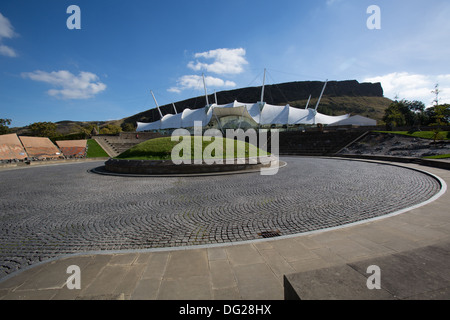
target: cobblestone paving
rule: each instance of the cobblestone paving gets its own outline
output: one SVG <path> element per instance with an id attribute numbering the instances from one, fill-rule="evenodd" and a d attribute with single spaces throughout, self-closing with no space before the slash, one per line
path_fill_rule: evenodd
<path id="1" fill-rule="evenodd" d="M 0 278 L 25 266 L 65 254 L 98 250 L 140 249 L 242 241 L 261 238 L 258 234 L 264 231 L 279 230 L 281 235 L 300 233 L 349 223 L 386 214 L 427 200 L 439 191 L 440 185 L 434 178 L 412 170 L 386 165 L 363 162 L 332 159 L 287 157 L 283 159 L 289 164 L 273 176 L 262 176 L 258 173 L 181 178 L 136 178 L 98 175 L 87 171 L 103 164 L 96 162 L 37 167 L 0 172 Z"/>

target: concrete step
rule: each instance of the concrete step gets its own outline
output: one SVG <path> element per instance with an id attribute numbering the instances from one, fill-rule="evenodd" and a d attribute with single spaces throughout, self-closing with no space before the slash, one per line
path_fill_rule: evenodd
<path id="1" fill-rule="evenodd" d="M 115 157 L 119 155 L 119 153 L 111 147 L 105 137 L 98 136 L 94 136 L 93 138 L 104 150 L 110 157 Z"/>
<path id="2" fill-rule="evenodd" d="M 369 300 L 446 300 L 450 298 L 450 241 L 390 255 L 383 256 L 332 267 L 303 272 L 284 276 L 284 285 L 285 299 L 290 300 L 346 300 L 350 299 Z"/>

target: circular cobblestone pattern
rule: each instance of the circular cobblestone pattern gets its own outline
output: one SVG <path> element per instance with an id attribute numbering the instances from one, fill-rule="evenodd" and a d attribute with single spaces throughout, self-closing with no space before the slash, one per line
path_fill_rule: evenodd
<path id="1" fill-rule="evenodd" d="M 142 249 L 242 241 L 262 238 L 260 234 L 269 231 L 279 231 L 279 235 L 288 235 L 337 226 L 383 215 L 420 203 L 430 198 L 440 190 L 439 181 L 427 175 L 410 169 L 373 163 L 335 159 L 286 157 L 287 166 L 283 168 L 274 176 L 263 176 L 258 173 L 192 177 L 140 178 L 107 176 L 90 173 L 89 170 L 104 163 L 94 162 L 35 167 L 0 172 L 0 278 L 29 265 L 65 254 L 103 250 Z"/>

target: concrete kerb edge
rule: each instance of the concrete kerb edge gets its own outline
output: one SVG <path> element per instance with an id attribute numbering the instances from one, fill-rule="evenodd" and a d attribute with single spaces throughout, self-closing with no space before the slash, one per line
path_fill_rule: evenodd
<path id="1" fill-rule="evenodd" d="M 45 260 L 16 271 L 0 279 L 0 284 L 5 281 L 22 273 L 33 268 L 49 263 L 60 260 L 82 256 L 97 255 L 105 255 L 124 254 L 139 253 L 168 252 L 194 250 L 223 247 L 229 247 L 241 245 L 275 241 L 288 239 L 317 234 L 347 228 L 388 218 L 413 210 L 431 203 L 435 201 L 447 192 L 447 185 L 445 181 L 437 175 L 421 169 L 408 167 L 404 165 L 376 160 L 340 158 L 334 157 L 317 157 L 322 158 L 350 161 L 360 161 L 395 166 L 412 170 L 426 174 L 437 180 L 441 186 L 441 190 L 429 199 L 425 201 L 406 208 L 401 209 L 388 214 L 343 225 L 305 232 L 275 237 L 276 238 L 268 238 L 248 240 L 232 242 L 185 246 L 142 249 L 112 250 L 91 251 L 72 253 L 59 256 Z"/>
<path id="2" fill-rule="evenodd" d="M 105 166 L 101 166 L 91 169 L 87 170 L 87 172 L 101 175 L 112 176 L 126 177 L 143 178 L 162 178 L 185 177 L 196 177 L 209 176 L 230 175 L 239 174 L 254 173 L 261 172 L 262 169 L 271 169 L 269 168 L 264 168 L 241 170 L 235 171 L 213 172 L 207 173 L 181 174 L 134 174 L 118 173 L 100 170 Z M 278 170 L 287 166 L 287 163 L 283 161 L 279 161 L 279 165 L 277 168 Z"/>
<path id="3" fill-rule="evenodd" d="M 95 158 L 73 159 L 65 159 L 54 161 L 39 161 L 31 162 L 31 164 L 27 165 L 23 164 L 23 163 L 19 165 L 7 166 L 4 167 L 0 166 L 0 172 L 3 171 L 16 170 L 34 168 L 52 166 L 66 165 L 75 164 L 104 161 L 109 159 L 111 158 L 103 157 L 101 158 Z"/>

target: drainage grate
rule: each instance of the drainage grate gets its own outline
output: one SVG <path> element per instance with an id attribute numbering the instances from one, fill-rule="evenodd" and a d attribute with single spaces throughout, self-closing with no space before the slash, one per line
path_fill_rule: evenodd
<path id="1" fill-rule="evenodd" d="M 260 233 L 258 233 L 258 235 L 264 238 L 269 238 L 276 237 L 280 236 L 280 231 L 278 230 L 274 231 L 264 231 Z"/>

